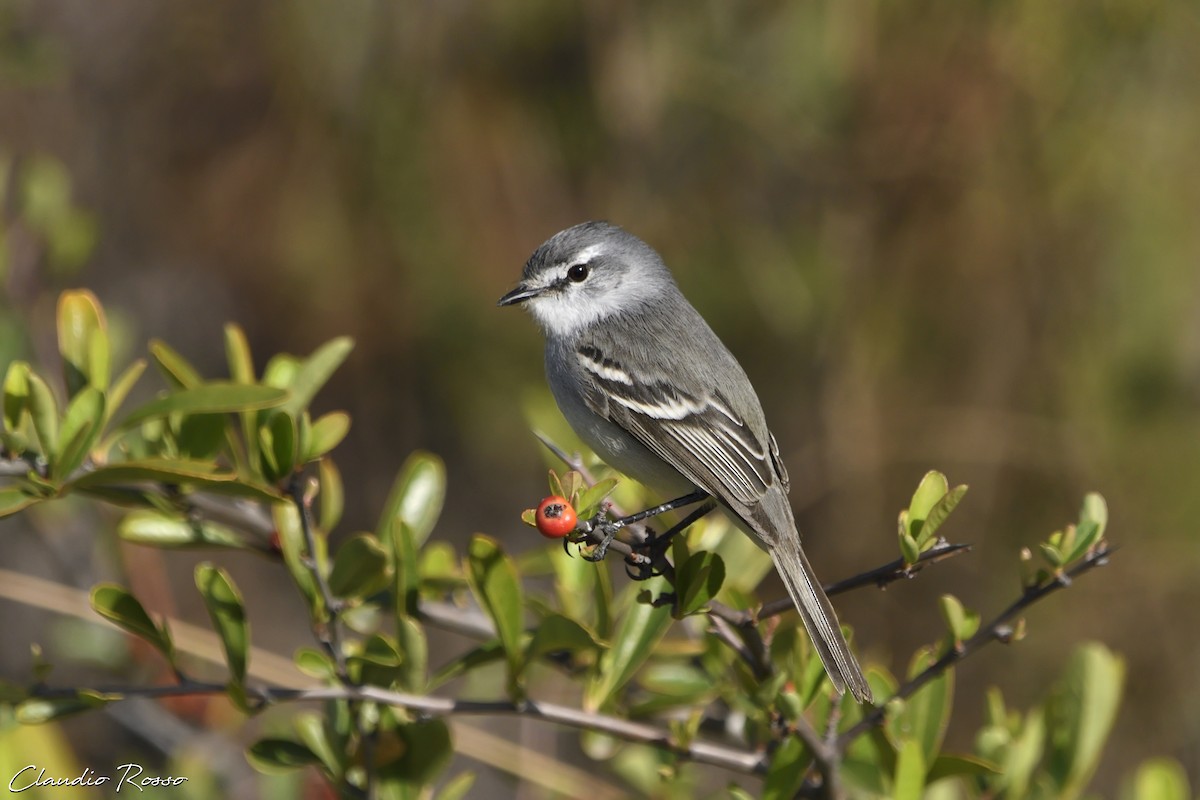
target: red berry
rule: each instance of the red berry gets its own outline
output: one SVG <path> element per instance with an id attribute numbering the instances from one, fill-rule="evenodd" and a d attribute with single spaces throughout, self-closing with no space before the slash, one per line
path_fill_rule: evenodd
<path id="1" fill-rule="evenodd" d="M 568 536 L 576 528 L 577 516 L 575 510 L 567 500 L 560 496 L 550 496 L 542 500 L 537 509 L 535 517 L 537 530 L 546 538 L 562 538 Z"/>

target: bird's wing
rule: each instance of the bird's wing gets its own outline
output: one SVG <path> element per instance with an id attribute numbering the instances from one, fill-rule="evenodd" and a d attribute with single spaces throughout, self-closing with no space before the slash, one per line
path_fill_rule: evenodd
<path id="1" fill-rule="evenodd" d="M 638 371 L 636 380 L 615 352 L 606 352 L 599 343 L 583 343 L 574 354 L 587 379 L 584 398 L 591 410 L 618 425 L 700 488 L 744 514 L 754 508 L 776 483 L 786 492 L 787 477 L 773 436 L 762 426 L 762 434 L 757 433 L 742 415 L 735 411 L 718 386 L 702 387 L 694 381 L 682 381 Z"/>

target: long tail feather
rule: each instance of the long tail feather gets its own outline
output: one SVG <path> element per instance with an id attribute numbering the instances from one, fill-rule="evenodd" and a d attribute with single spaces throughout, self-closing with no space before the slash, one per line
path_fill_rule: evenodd
<path id="1" fill-rule="evenodd" d="M 866 703 L 873 702 L 871 690 L 856 659 L 843 635 L 835 611 L 817 579 L 796 537 L 781 536 L 769 549 L 776 568 L 783 580 L 825 668 L 840 694 L 848 687 L 857 701 Z"/>

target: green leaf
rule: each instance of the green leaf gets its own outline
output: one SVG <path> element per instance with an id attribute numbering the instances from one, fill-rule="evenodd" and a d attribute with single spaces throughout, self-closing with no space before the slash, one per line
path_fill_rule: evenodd
<path id="1" fill-rule="evenodd" d="M 577 500 L 577 495 L 585 485 L 581 474 L 578 471 L 570 470 L 562 476 L 561 483 L 563 490 L 562 496 L 574 504 Z"/>
<path id="2" fill-rule="evenodd" d="M 548 474 L 549 491 L 552 496 L 558 496 L 567 498 L 567 493 L 562 481 L 555 470 L 551 469 Z"/>
<path id="3" fill-rule="evenodd" d="M 1080 514 L 1080 519 L 1075 531 L 1074 541 L 1062 557 L 1065 564 L 1069 564 L 1081 558 L 1098 542 L 1102 539 L 1107 523 L 1108 513 L 1106 504 L 1102 496 L 1096 493 L 1089 493 L 1085 498 Z"/>
<path id="4" fill-rule="evenodd" d="M 1038 545 L 1043 557 L 1052 568 L 1059 569 L 1065 564 L 1065 560 L 1060 550 L 1055 546 L 1048 542 L 1038 543 Z"/>
<path id="5" fill-rule="evenodd" d="M 385 785 L 393 781 L 412 787 L 422 787 L 434 781 L 449 762 L 454 752 L 449 730 L 445 722 L 437 719 L 404 724 L 394 732 L 400 743 L 401 756 L 381 765 L 379 769 L 379 775 Z"/>
<path id="6" fill-rule="evenodd" d="M 303 410 L 307 409 L 313 398 L 349 354 L 355 343 L 348 337 L 339 337 L 321 346 L 307 359 L 301 365 L 289 384 L 291 395 L 282 410 L 297 418 Z"/>
<path id="7" fill-rule="evenodd" d="M 678 570 L 675 587 L 677 598 L 677 614 L 679 618 L 695 613 L 705 606 L 720 590 L 725 577 L 724 563 L 720 556 L 707 550 L 690 555 Z"/>
<path id="8" fill-rule="evenodd" d="M 1185 771 L 1179 763 L 1171 759 L 1163 758 L 1153 758 L 1142 762 L 1138 768 L 1134 781 L 1134 787 L 1131 800 L 1189 800 L 1192 796 Z"/>
<path id="9" fill-rule="evenodd" d="M 397 620 L 397 643 L 404 656 L 403 670 L 400 676 L 401 688 L 411 692 L 422 692 L 426 690 L 428 667 L 428 645 L 424 630 L 416 620 L 410 617 L 402 617 Z"/>
<path id="10" fill-rule="evenodd" d="M 649 665 L 639 674 L 638 683 L 648 691 L 671 696 L 687 697 L 716 689 L 711 677 L 701 669 L 686 662 L 674 660 L 664 660 Z"/>
<path id="11" fill-rule="evenodd" d="M 274 737 L 266 737 L 253 744 L 246 752 L 248 762 L 257 770 L 266 774 L 283 774 L 302 767 L 321 763 L 321 759 L 305 745 L 294 740 Z"/>
<path id="12" fill-rule="evenodd" d="M 160 371 L 172 386 L 178 389 L 186 389 L 200 386 L 204 381 L 199 372 L 180 354 L 164 342 L 160 340 L 151 340 L 149 347 L 152 358 Z"/>
<path id="13" fill-rule="evenodd" d="M 296 460 L 296 429 L 294 419 L 286 412 L 280 411 L 271 415 L 266 424 L 259 429 L 260 437 L 260 450 L 263 462 L 263 474 L 268 482 L 275 483 L 292 473 Z"/>
<path id="14" fill-rule="evenodd" d="M 441 512 L 446 490 L 446 477 L 444 464 L 438 457 L 418 450 L 412 454 L 401 468 L 386 502 L 377 530 L 380 537 L 394 518 L 402 519 L 411 529 L 414 547 L 419 548 L 426 540 L 432 531 Z"/>
<path id="15" fill-rule="evenodd" d="M 14 433 L 18 431 L 21 426 L 24 413 L 29 410 L 30 396 L 29 375 L 31 370 L 27 362 L 17 360 L 11 362 L 6 372 L 3 389 L 4 393 L 3 405 L 5 426 L 7 430 Z"/>
<path id="16" fill-rule="evenodd" d="M 467 796 L 475 781 L 475 772 L 461 772 L 449 781 L 436 793 L 434 800 L 461 800 Z"/>
<path id="17" fill-rule="evenodd" d="M 523 665 L 522 635 L 523 631 L 522 609 L 523 605 L 522 587 L 514 564 L 494 539 L 477 533 L 468 545 L 467 568 L 470 585 L 478 603 L 493 621 L 508 661 L 510 695 L 519 693 L 518 681 Z"/>
<path id="18" fill-rule="evenodd" d="M 90 602 L 93 609 L 102 616 L 128 632 L 146 641 L 158 650 L 171 664 L 175 664 L 175 653 L 174 646 L 165 621 L 161 627 L 152 620 L 140 602 L 124 588 L 113 584 L 100 584 L 92 588 Z"/>
<path id="19" fill-rule="evenodd" d="M 344 505 L 344 493 L 343 484 L 340 473 L 332 459 L 322 458 L 318 466 L 318 523 L 321 529 L 327 532 L 334 530 L 340 521 L 343 513 Z"/>
<path id="20" fill-rule="evenodd" d="M 420 579 L 419 572 L 419 552 L 415 544 L 411 528 L 402 520 L 394 518 L 385 530 L 385 540 L 392 550 L 395 577 L 394 600 L 397 618 L 418 615 Z"/>
<path id="21" fill-rule="evenodd" d="M 971 638 L 977 632 L 980 622 L 980 617 L 977 612 L 967 611 L 962 604 L 954 595 L 944 594 L 939 599 L 939 606 L 944 620 L 956 644 Z"/>
<path id="22" fill-rule="evenodd" d="M 112 385 L 106 396 L 105 425 L 114 416 L 124 402 L 128 395 L 143 373 L 146 367 L 146 361 L 139 359 L 129 365 L 117 378 Z"/>
<path id="23" fill-rule="evenodd" d="M 181 457 L 194 460 L 207 460 L 213 458 L 218 452 L 225 439 L 227 428 L 225 414 L 191 414 L 184 417 L 179 426 L 179 431 L 176 440 Z"/>
<path id="24" fill-rule="evenodd" d="M 29 494 L 17 487 L 0 488 L 0 518 L 13 515 L 41 501 L 43 498 Z"/>
<path id="25" fill-rule="evenodd" d="M 592 634 L 585 628 L 573 620 L 559 614 L 550 614 L 540 622 L 529 642 L 525 658 L 531 661 L 549 653 L 565 651 L 569 652 L 594 651 L 599 649 L 599 645 Z"/>
<path id="26" fill-rule="evenodd" d="M 972 778 L 976 777 L 1003 774 L 1000 766 L 986 759 L 971 755 L 942 754 L 938 756 L 929 768 L 925 778 L 927 784 L 932 784 L 945 778 L 956 777 Z"/>
<path id="27" fill-rule="evenodd" d="M 87 488 L 101 486 L 112 486 L 140 482 L 149 482 L 173 485 L 190 485 L 207 488 L 218 488 L 221 484 L 236 482 L 237 474 L 230 472 L 217 472 L 218 467 L 213 462 L 169 459 L 146 459 L 108 464 L 83 473 L 69 482 L 67 486 L 71 488 Z"/>
<path id="28" fill-rule="evenodd" d="M 251 351 L 245 334 L 242 328 L 234 323 L 227 323 L 224 327 L 225 350 L 231 379 L 236 383 L 247 384 L 252 384 L 256 382 Z"/>
<path id="29" fill-rule="evenodd" d="M 916 540 L 907 531 L 902 528 L 899 537 L 900 550 L 905 563 L 910 565 L 916 563 L 920 557 L 920 546 Z"/>
<path id="30" fill-rule="evenodd" d="M 345 437 L 349 431 L 351 424 L 351 417 L 343 411 L 336 411 L 324 415 L 312 423 L 311 434 L 308 446 L 302 456 L 304 462 L 316 460 L 335 448 Z"/>
<path id="31" fill-rule="evenodd" d="M 932 763 L 937 757 L 949 722 L 952 703 L 954 669 L 947 669 L 926 684 L 906 701 L 899 712 L 890 716 L 885 727 L 889 735 L 896 743 L 914 741 L 919 745 L 923 764 Z M 935 662 L 936 658 L 933 648 L 922 648 L 915 655 L 910 665 L 909 678 L 917 675 Z"/>
<path id="32" fill-rule="evenodd" d="M 505 650 L 497 638 L 472 649 L 441 667 L 430 679 L 428 683 L 428 689 L 432 690 L 476 668 L 494 663 L 506 657 Z"/>
<path id="33" fill-rule="evenodd" d="M 337 677 L 337 668 L 332 659 L 327 653 L 308 647 L 298 649 L 294 655 L 293 660 L 300 671 L 306 675 L 327 682 L 335 681 Z"/>
<path id="34" fill-rule="evenodd" d="M 249 644 L 249 631 L 241 595 L 225 570 L 206 562 L 197 565 L 195 572 L 196 585 L 203 598 L 211 620 L 224 648 L 233 686 L 240 687 L 244 685 Z"/>
<path id="35" fill-rule="evenodd" d="M 401 678 L 401 666 L 404 662 L 404 655 L 393 640 L 381 634 L 373 634 L 364 641 L 360 652 L 351 655 L 346 659 L 348 672 L 352 681 L 389 689 Z"/>
<path id="36" fill-rule="evenodd" d="M 930 471 L 923 478 L 913 496 L 908 509 L 908 522 L 909 534 L 916 538 L 920 532 L 925 521 L 935 506 L 947 493 L 949 488 L 947 479 L 943 474 L 937 471 Z"/>
<path id="37" fill-rule="evenodd" d="M 152 401 L 138 408 L 123 420 L 119 427 L 126 430 L 145 420 L 165 416 L 174 413 L 192 414 L 197 413 L 223 413 L 255 410 L 280 406 L 288 399 L 288 393 L 284 390 L 266 386 L 218 382 L 213 382 L 177 391 Z"/>
<path id="38" fill-rule="evenodd" d="M 243 384 L 256 384 L 252 355 L 244 332 L 237 324 L 227 323 L 224 330 L 226 355 L 232 382 Z M 259 455 L 257 431 L 258 427 L 258 414 L 252 411 L 243 411 L 238 414 L 243 438 L 248 452 L 249 464 L 259 464 Z"/>
<path id="39" fill-rule="evenodd" d="M 293 726 L 305 747 L 319 759 L 328 774 L 336 779 L 345 773 L 345 756 L 330 742 L 323 715 L 313 712 L 303 712 L 296 715 L 293 720 Z"/>
<path id="40" fill-rule="evenodd" d="M 1085 496 L 1080 515 L 1080 523 L 1093 522 L 1099 527 L 1099 535 L 1102 536 L 1106 528 L 1108 520 L 1108 511 L 1106 502 L 1101 494 L 1093 492 Z"/>
<path id="41" fill-rule="evenodd" d="M 109 345 L 103 310 L 95 296 L 88 290 L 64 291 L 59 298 L 56 318 L 59 350 L 63 360 L 64 375 L 69 397 L 73 397 L 85 387 L 90 385 L 102 393 L 107 389 L 110 376 Z"/>
<path id="42" fill-rule="evenodd" d="M 599 511 L 600 504 L 615 490 L 619 482 L 615 477 L 598 481 L 590 487 L 583 490 L 579 495 L 576 506 L 576 511 L 580 519 L 588 519 Z"/>
<path id="43" fill-rule="evenodd" d="M 611 639 L 613 646 L 602 656 L 598 673 L 585 688 L 584 705 L 587 710 L 595 711 L 605 706 L 646 661 L 671 624 L 670 609 L 666 606 L 654 606 L 642 603 L 634 603 L 621 619 Z M 654 597 L 670 589 L 661 576 L 645 581 L 641 586 Z"/>
<path id="44" fill-rule="evenodd" d="M 331 591 L 338 597 L 359 599 L 368 597 L 386 588 L 391 583 L 392 571 L 387 551 L 377 538 L 369 534 L 361 533 L 350 538 L 338 549 L 328 581 Z"/>
<path id="45" fill-rule="evenodd" d="M 920 743 L 914 740 L 907 740 L 899 749 L 894 782 L 893 796 L 894 800 L 921 800 L 922 795 L 925 784 L 925 759 Z"/>
<path id="46" fill-rule="evenodd" d="M 1083 790 L 1094 772 L 1118 710 L 1125 669 L 1123 660 L 1099 643 L 1090 643 L 1077 648 L 1065 674 L 1057 685 L 1046 708 L 1049 737 L 1047 770 L 1063 798 L 1077 797 Z"/>
<path id="47" fill-rule="evenodd" d="M 299 514 L 293 503 L 275 505 L 272 509 L 272 515 L 286 566 L 295 584 L 305 598 L 313 620 L 322 622 L 326 619 L 323 599 L 320 596 L 311 571 L 307 565 L 309 556 Z M 321 549 L 324 539 L 317 536 L 315 540 L 317 548 Z"/>
<path id="48" fill-rule="evenodd" d="M 63 419 L 60 437 L 60 449 L 54 460 L 52 478 L 63 479 L 67 477 L 81 465 L 101 432 L 101 426 L 103 421 L 105 400 L 101 391 L 91 386 L 84 386 L 69 403 Z"/>
<path id="49" fill-rule="evenodd" d="M 762 795 L 763 800 L 790 800 L 795 797 L 802 787 L 811 759 L 810 755 L 799 737 L 789 735 L 776 749 L 767 772 Z"/>
<path id="50" fill-rule="evenodd" d="M 52 460 L 57 452 L 59 414 L 56 400 L 48 385 L 34 371 L 28 370 L 27 375 L 29 394 L 29 407 L 35 432 L 40 443 L 42 453 L 48 460 Z"/>
<path id="51" fill-rule="evenodd" d="M 41 724 L 67 716 L 102 707 L 109 703 L 122 699 L 121 695 L 103 693 L 87 690 L 79 690 L 75 696 L 58 698 L 30 698 L 18 704 L 15 710 L 15 717 L 21 724 Z"/>
<path id="52" fill-rule="evenodd" d="M 922 550 L 927 549 L 924 545 L 932 546 L 934 542 L 934 535 L 968 491 L 968 485 L 959 485 L 942 496 L 928 513 L 920 530 L 918 541 L 923 545 Z"/>

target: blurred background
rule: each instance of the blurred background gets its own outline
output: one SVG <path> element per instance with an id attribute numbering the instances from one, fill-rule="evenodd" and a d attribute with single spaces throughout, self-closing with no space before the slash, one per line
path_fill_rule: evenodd
<path id="1" fill-rule="evenodd" d="M 494 307 L 532 251 L 559 228 L 597 217 L 621 224 L 654 245 L 755 382 L 793 478 L 793 502 L 817 570 L 829 581 L 895 558 L 895 516 L 928 468 L 972 487 L 945 534 L 976 546 L 972 554 L 883 592 L 858 592 L 837 602 L 867 659 L 902 672 L 914 647 L 942 635 L 935 599 L 948 591 L 990 616 L 1017 595 L 1017 553 L 1075 517 L 1085 490 L 1102 491 L 1110 505 L 1114 562 L 1032 611 L 1025 642 L 985 653 L 960 668 L 950 743 L 969 750 L 990 684 L 1022 709 L 1039 701 L 1077 643 L 1098 638 L 1127 659 L 1126 698 L 1095 787 L 1105 793 L 1144 756 L 1172 755 L 1200 778 L 1200 187 L 1200 10 L 1181 0 L 1103 0 L 1095 3 L 965 0 L 635 4 L 314 2 L 0 0 L 0 173 L 7 187 L 4 213 L 60 226 L 55 248 L 18 225 L 4 241 L 0 357 L 53 358 L 53 302 L 61 288 L 86 285 L 99 295 L 130 359 L 158 336 L 212 375 L 224 374 L 223 322 L 240 322 L 261 362 L 274 351 L 305 353 L 337 334 L 353 335 L 358 347 L 315 409 L 346 408 L 355 422 L 338 458 L 348 484 L 348 529 L 371 527 L 398 466 L 414 447 L 445 458 L 451 486 L 439 536 L 460 546 L 474 530 L 499 536 L 514 552 L 542 545 L 517 518 L 545 492 L 545 461 L 529 425 L 552 404 L 541 373 L 541 335 L 523 313 Z M 72 533 L 43 519 L 3 522 L 0 565 L 63 580 L 65 562 L 86 586 L 97 528 Z M 27 640 L 54 619 L 5 601 L 4 677 L 28 675 Z M 285 613 L 285 580 L 254 559 L 234 564 L 255 614 Z M 183 577 L 173 613 L 202 621 L 186 555 L 168 554 L 148 568 Z M 285 654 L 308 635 L 300 619 L 256 626 L 256 641 Z M 111 762 L 96 719 L 76 729 L 84 755 Z M 38 536 L 61 542 L 52 559 Z"/>

